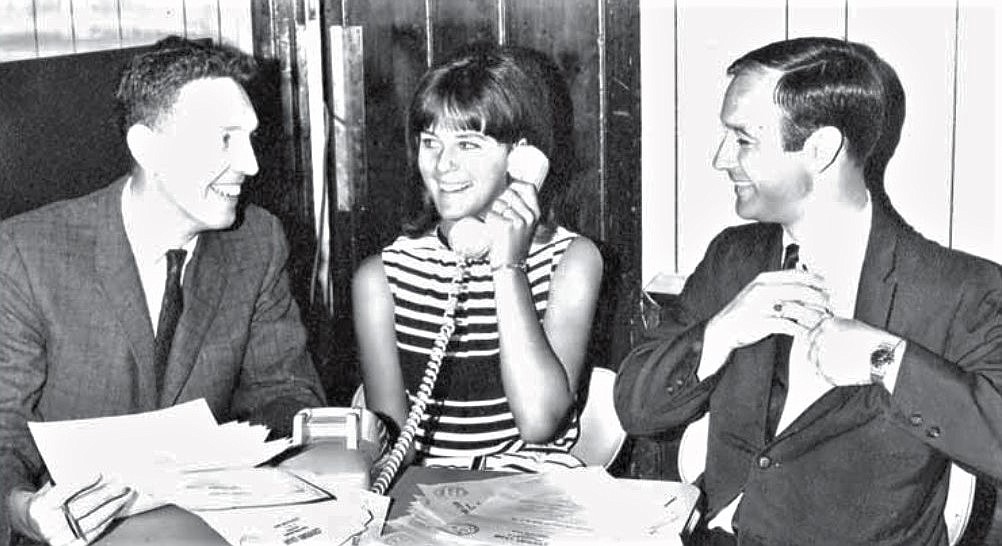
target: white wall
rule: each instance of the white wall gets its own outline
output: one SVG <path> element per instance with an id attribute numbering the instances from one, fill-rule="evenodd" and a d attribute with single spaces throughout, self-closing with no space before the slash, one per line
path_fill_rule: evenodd
<path id="1" fill-rule="evenodd" d="M 152 43 L 166 35 L 175 34 L 193 38 L 211 38 L 216 41 L 233 45 L 248 53 L 253 53 L 253 39 L 250 0 L 0 0 L 0 62 L 134 46 Z"/>
<path id="2" fill-rule="evenodd" d="M 725 175 L 713 170 L 710 163 L 722 132 L 718 116 L 720 101 L 727 84 L 726 67 L 741 54 L 767 43 L 788 37 L 824 35 L 868 43 L 897 70 L 907 96 L 907 113 L 900 144 L 884 178 L 890 198 L 900 212 L 918 231 L 941 244 L 1002 262 L 1002 190 L 1000 186 L 1000 124 L 996 98 L 1000 91 L 999 31 L 1002 26 L 1002 8 L 987 0 L 932 1 L 870 0 L 757 0 L 753 1 L 641 0 L 643 243 L 643 280 L 645 284 L 660 273 L 688 275 L 699 262 L 710 239 L 725 226 L 743 222 L 733 212 L 733 193 Z"/>

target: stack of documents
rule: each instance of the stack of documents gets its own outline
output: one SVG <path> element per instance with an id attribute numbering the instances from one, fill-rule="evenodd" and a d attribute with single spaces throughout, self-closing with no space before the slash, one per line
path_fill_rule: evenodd
<path id="1" fill-rule="evenodd" d="M 180 472 L 226 468 L 248 468 L 269 460 L 289 447 L 289 439 L 265 441 L 269 432 L 266 426 L 235 422 L 218 425 L 204 398 L 157 411 L 109 417 L 63 421 L 29 423 L 29 429 L 54 482 L 82 480 L 97 474 L 118 479 L 126 484 L 135 485 L 158 482 L 160 477 L 171 477 Z"/>
<path id="2" fill-rule="evenodd" d="M 699 495 L 697 487 L 680 483 L 612 478 L 601 466 L 537 474 L 504 476 L 485 480 L 419 486 L 422 495 L 411 504 L 409 514 L 387 523 L 388 533 L 380 539 L 383 544 L 403 545 L 458 545 L 525 544 L 542 545 L 585 544 L 681 544 L 680 534 L 686 529 Z"/>
<path id="3" fill-rule="evenodd" d="M 29 423 L 29 429 L 54 482 L 86 483 L 98 474 L 113 482 L 127 485 L 139 493 L 136 500 L 122 515 L 134 514 L 172 503 L 200 517 L 232 544 L 337 544 L 354 536 L 377 535 L 385 518 L 389 499 L 362 491 L 332 491 L 306 473 L 271 467 L 255 467 L 291 447 L 288 439 L 267 441 L 268 427 L 235 422 L 218 425 L 204 398 L 154 412 L 91 419 Z"/>

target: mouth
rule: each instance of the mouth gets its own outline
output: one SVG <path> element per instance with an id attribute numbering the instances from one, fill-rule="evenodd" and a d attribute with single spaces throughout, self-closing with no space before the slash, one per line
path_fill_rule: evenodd
<path id="1" fill-rule="evenodd" d="M 213 193 L 226 199 L 235 200 L 239 198 L 242 189 L 241 184 L 214 184 L 209 186 L 209 188 Z"/>
<path id="2" fill-rule="evenodd" d="M 441 193 L 449 194 L 452 193 L 460 193 L 473 186 L 471 182 L 465 181 L 462 182 L 439 182 L 438 186 Z"/>
<path id="3" fill-rule="evenodd" d="M 733 190 L 736 195 L 740 197 L 747 196 L 754 193 L 755 189 L 753 183 L 748 181 L 733 181 Z"/>

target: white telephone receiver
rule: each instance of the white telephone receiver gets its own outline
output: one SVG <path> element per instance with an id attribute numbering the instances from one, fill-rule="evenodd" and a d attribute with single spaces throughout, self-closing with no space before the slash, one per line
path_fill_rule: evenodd
<path id="1" fill-rule="evenodd" d="M 459 219 L 449 232 L 449 244 L 455 252 L 469 260 L 483 258 L 490 249 L 490 240 L 483 222 L 474 216 Z M 543 152 L 534 146 L 525 144 L 515 146 L 509 154 L 507 171 L 509 178 L 533 184 L 539 190 L 549 170 L 549 161 Z"/>

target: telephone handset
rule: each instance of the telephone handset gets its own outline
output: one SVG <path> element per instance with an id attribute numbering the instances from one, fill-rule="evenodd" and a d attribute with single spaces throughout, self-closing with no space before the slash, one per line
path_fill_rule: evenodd
<path id="1" fill-rule="evenodd" d="M 468 260 L 484 258 L 490 248 L 490 241 L 483 222 L 474 216 L 459 219 L 449 232 L 449 242 L 452 249 L 458 254 Z M 512 179 L 530 183 L 539 190 L 549 170 L 549 162 L 544 153 L 534 146 L 522 144 L 515 146 L 508 156 L 508 162 L 507 173 Z"/>

